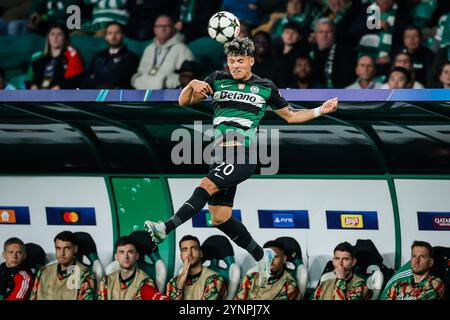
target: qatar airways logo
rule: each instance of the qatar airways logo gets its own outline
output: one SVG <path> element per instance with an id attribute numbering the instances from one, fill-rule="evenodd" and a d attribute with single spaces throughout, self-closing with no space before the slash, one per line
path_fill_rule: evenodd
<path id="1" fill-rule="evenodd" d="M 434 230 L 435 229 L 441 229 L 450 230 L 450 218 L 449 216 L 439 215 L 433 215 L 432 220 Z"/>

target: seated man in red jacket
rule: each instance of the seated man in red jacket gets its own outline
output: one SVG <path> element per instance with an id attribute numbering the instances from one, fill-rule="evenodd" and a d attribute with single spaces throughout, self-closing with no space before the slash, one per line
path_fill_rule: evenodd
<path id="1" fill-rule="evenodd" d="M 5 262 L 0 265 L 0 300 L 28 300 L 33 283 L 33 279 L 31 271 L 24 267 L 23 263 L 26 257 L 25 246 L 21 239 L 15 238 L 10 238 L 5 243 L 2 255 L 5 260 Z"/>

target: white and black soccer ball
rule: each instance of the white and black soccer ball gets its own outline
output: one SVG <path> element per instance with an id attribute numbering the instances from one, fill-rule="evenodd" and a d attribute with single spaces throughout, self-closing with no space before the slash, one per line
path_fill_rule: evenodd
<path id="1" fill-rule="evenodd" d="M 240 31 L 240 24 L 238 18 L 233 14 L 229 12 L 225 11 L 221 11 L 214 14 L 210 19 L 208 25 L 208 32 L 210 37 L 221 43 L 224 43 L 232 40 L 238 36 Z"/>

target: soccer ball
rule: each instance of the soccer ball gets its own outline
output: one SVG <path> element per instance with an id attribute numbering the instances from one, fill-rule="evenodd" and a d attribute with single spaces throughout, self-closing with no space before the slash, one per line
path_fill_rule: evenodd
<path id="1" fill-rule="evenodd" d="M 221 11 L 214 14 L 210 19 L 208 25 L 208 32 L 210 37 L 221 43 L 224 43 L 232 40 L 237 37 L 240 31 L 240 25 L 239 21 L 237 17 L 231 13 L 226 11 Z"/>

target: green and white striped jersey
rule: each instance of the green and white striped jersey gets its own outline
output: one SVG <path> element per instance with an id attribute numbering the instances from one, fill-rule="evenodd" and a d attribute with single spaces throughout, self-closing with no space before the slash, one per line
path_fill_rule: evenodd
<path id="1" fill-rule="evenodd" d="M 214 109 L 213 124 L 216 134 L 216 139 L 220 138 L 226 140 L 226 134 L 230 134 L 234 136 L 241 134 L 245 136 L 245 146 L 248 147 L 254 142 L 256 130 L 260 121 L 263 117 L 268 106 L 275 110 L 287 107 L 289 104 L 280 94 L 273 82 L 253 74 L 249 80 L 234 80 L 229 72 L 221 71 L 216 71 L 208 76 L 205 80 L 211 87 L 213 91 L 213 105 Z"/>
<path id="2" fill-rule="evenodd" d="M 98 26 L 102 26 L 97 28 L 98 29 L 105 27 L 107 23 L 114 21 L 124 25 L 128 24 L 129 15 L 126 9 L 126 4 L 127 0 L 84 0 L 85 3 L 89 5 L 94 5 L 92 15 L 92 23 L 93 27 Z"/>

